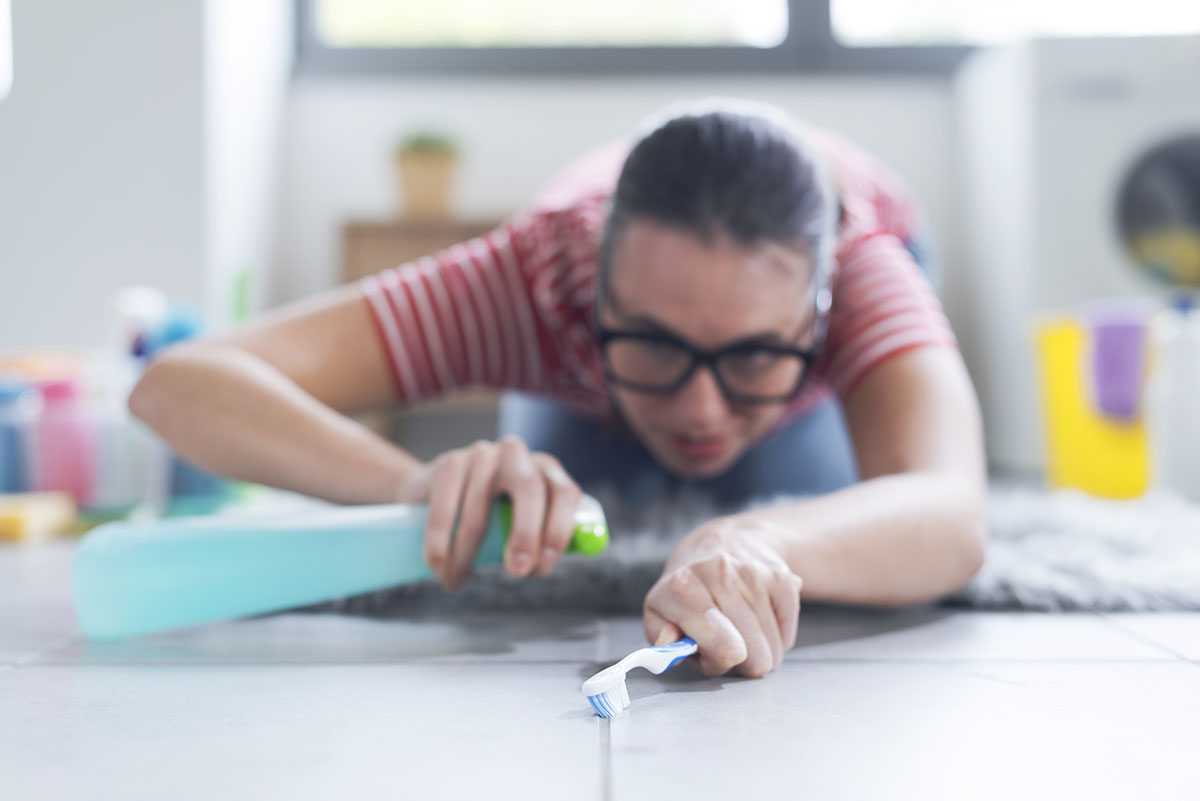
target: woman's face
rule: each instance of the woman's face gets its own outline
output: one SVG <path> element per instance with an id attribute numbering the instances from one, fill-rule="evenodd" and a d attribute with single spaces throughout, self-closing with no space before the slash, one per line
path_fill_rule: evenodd
<path id="1" fill-rule="evenodd" d="M 812 344 L 814 307 L 808 260 L 798 251 L 774 243 L 748 249 L 723 236 L 708 244 L 690 234 L 636 218 L 628 223 L 617 244 L 608 283 L 608 295 L 601 305 L 601 324 L 622 331 L 666 332 L 699 348 L 714 349 L 751 338 L 789 347 L 806 348 Z M 725 471 L 781 415 L 783 404 L 733 404 L 725 398 L 711 370 L 702 366 L 674 393 L 660 396 L 613 385 L 612 395 L 625 420 L 662 465 L 677 475 L 695 478 L 712 477 Z"/>

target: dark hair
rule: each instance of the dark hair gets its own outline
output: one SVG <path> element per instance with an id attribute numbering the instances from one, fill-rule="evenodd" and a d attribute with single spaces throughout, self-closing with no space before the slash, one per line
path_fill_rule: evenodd
<path id="1" fill-rule="evenodd" d="M 817 281 L 827 276 L 839 212 L 837 198 L 823 163 L 783 116 L 767 106 L 748 110 L 723 104 L 713 109 L 685 111 L 670 117 L 639 140 L 626 159 L 613 196 L 599 258 L 597 287 L 602 298 L 620 236 L 631 219 L 645 219 L 689 233 L 708 244 L 723 234 L 744 247 L 773 242 L 800 248 L 811 260 Z"/>

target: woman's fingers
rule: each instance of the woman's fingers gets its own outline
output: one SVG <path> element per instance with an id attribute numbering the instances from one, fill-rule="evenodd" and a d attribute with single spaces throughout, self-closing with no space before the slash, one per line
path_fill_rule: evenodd
<path id="1" fill-rule="evenodd" d="M 764 587 L 759 586 L 757 594 L 746 585 L 746 574 L 754 569 L 754 563 L 738 563 L 731 555 L 720 553 L 700 564 L 700 572 L 719 610 L 737 627 L 746 645 L 746 657 L 740 662 L 731 666 L 744 675 L 758 677 L 766 675 L 778 664 L 780 653 L 778 625 Z"/>
<path id="2" fill-rule="evenodd" d="M 534 454 L 534 459 L 544 479 L 548 494 L 544 525 L 537 554 L 536 576 L 543 578 L 549 576 L 569 544 L 573 535 L 575 517 L 582 494 L 580 487 L 571 479 L 556 458 L 547 454 Z"/>
<path id="3" fill-rule="evenodd" d="M 505 555 L 506 568 L 513 576 L 524 577 L 536 568 L 538 576 L 550 575 L 573 535 L 574 519 L 583 492 L 552 455 L 530 452 L 524 442 L 516 437 L 505 437 L 496 443 L 481 441 L 443 455 L 411 477 L 401 488 L 400 498 L 407 502 L 429 503 L 424 546 L 426 561 L 448 591 L 454 592 L 470 574 L 487 529 L 492 507 L 498 494 L 508 494 L 512 504 L 512 523 Z"/>
<path id="4" fill-rule="evenodd" d="M 424 544 L 424 553 L 427 564 L 445 588 L 449 583 L 449 566 L 453 531 L 461 501 L 467 475 L 468 461 L 462 452 L 454 451 L 436 459 L 429 474 L 429 485 L 433 490 L 421 493 L 428 496 L 428 508 Z"/>
<path id="5" fill-rule="evenodd" d="M 779 666 L 785 652 L 795 645 L 801 581 L 794 573 L 753 560 L 741 559 L 729 553 L 722 552 L 677 568 L 664 575 L 648 594 L 644 607 L 643 622 L 647 639 L 657 645 L 674 641 L 685 634 L 695 639 L 699 647 L 699 668 L 707 675 L 719 675 L 733 669 L 744 676 L 762 677 Z"/>
<path id="6" fill-rule="evenodd" d="M 500 456 L 496 476 L 496 488 L 508 495 L 512 503 L 513 518 L 505 558 L 507 570 L 514 576 L 523 577 L 532 570 L 538 558 L 546 512 L 547 496 L 546 480 L 524 442 L 517 437 L 507 436 L 499 441 Z"/>
<path id="7" fill-rule="evenodd" d="M 798 619 L 800 611 L 800 595 L 803 582 L 801 577 L 789 571 L 778 580 L 772 583 L 770 591 L 771 604 L 776 616 L 782 640 L 782 648 L 784 652 L 791 650 L 795 645 L 798 631 Z"/>
<path id="8" fill-rule="evenodd" d="M 747 659 L 747 644 L 739 629 L 720 609 L 700 577 L 693 572 L 691 564 L 674 570 L 660 579 L 647 596 L 645 610 L 676 626 L 697 642 L 700 670 L 707 675 L 721 675 Z"/>
<path id="9" fill-rule="evenodd" d="M 474 562 L 483 539 L 493 503 L 495 476 L 500 457 L 498 450 L 482 440 L 469 448 L 469 465 L 459 513 L 459 522 L 453 538 L 450 560 L 448 589 L 453 592 L 465 581 L 472 571 Z"/>
<path id="10" fill-rule="evenodd" d="M 774 608 L 772 591 L 779 574 L 762 562 L 751 562 L 740 566 L 741 584 L 744 598 L 754 611 L 764 634 L 770 646 L 772 657 L 771 670 L 778 666 L 786 649 L 784 645 L 785 636 L 783 627 Z"/>
<path id="11" fill-rule="evenodd" d="M 674 624 L 666 620 L 650 608 L 644 609 L 643 623 L 647 640 L 655 646 L 667 645 L 680 639 L 684 636 L 680 629 Z"/>

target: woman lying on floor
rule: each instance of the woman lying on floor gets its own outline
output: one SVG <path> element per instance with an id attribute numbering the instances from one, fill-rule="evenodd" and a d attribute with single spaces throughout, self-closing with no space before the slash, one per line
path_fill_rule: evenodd
<path id="1" fill-rule="evenodd" d="M 605 147 L 565 170 L 529 208 L 487 236 L 280 310 L 241 331 L 173 349 L 153 363 L 131 397 L 131 408 L 187 458 L 218 473 L 345 503 L 429 502 L 425 557 L 446 589 L 453 592 L 470 574 L 491 502 L 501 492 L 513 498 L 514 522 L 504 565 L 513 576 L 548 576 L 567 545 L 581 488 L 608 483 L 637 503 L 681 483 L 702 487 L 730 509 L 764 496 L 805 495 L 803 500 L 720 516 L 683 536 L 644 603 L 644 632 L 657 645 L 688 635 L 697 641 L 702 672 L 762 676 L 775 668 L 796 640 L 800 599 L 897 606 L 931 600 L 964 584 L 981 564 L 985 540 L 985 475 L 977 402 L 947 322 L 921 266 L 920 232 L 911 202 L 887 167 L 836 135 L 800 127 L 772 109 L 730 102 L 673 109 L 636 141 Z M 504 401 L 501 438 L 449 451 L 425 464 L 344 415 L 429 398 L 469 385 L 521 390 Z"/>

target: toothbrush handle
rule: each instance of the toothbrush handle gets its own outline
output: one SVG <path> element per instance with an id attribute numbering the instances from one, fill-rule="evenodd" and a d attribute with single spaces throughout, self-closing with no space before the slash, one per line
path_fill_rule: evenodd
<path id="1" fill-rule="evenodd" d="M 698 651 L 698 645 L 693 639 L 685 637 L 675 642 L 670 644 L 645 648 L 637 652 L 636 664 L 656 674 L 660 674 L 684 659 Z"/>

